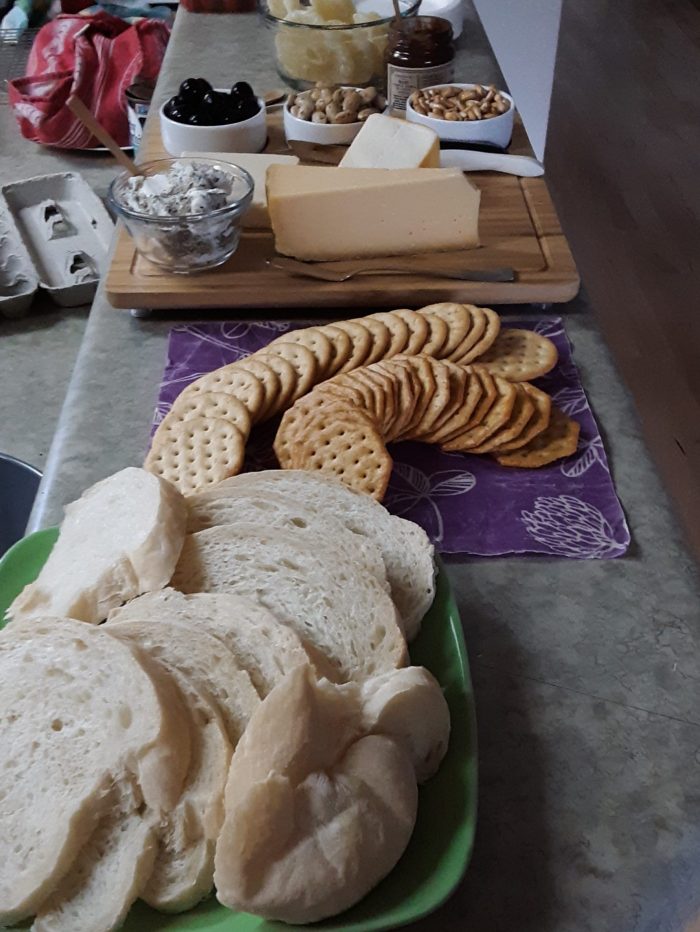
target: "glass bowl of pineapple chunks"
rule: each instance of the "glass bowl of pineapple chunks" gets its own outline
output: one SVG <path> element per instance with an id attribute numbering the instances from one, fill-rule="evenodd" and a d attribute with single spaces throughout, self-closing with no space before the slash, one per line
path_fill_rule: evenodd
<path id="1" fill-rule="evenodd" d="M 278 74 L 283 81 L 296 90 L 304 90 L 318 83 L 364 87 L 385 84 L 384 56 L 388 39 L 388 27 L 395 14 L 391 0 L 286 0 L 258 0 L 258 10 L 274 41 L 274 53 Z M 398 0 L 401 16 L 415 16 L 420 5 L 420 0 Z"/>

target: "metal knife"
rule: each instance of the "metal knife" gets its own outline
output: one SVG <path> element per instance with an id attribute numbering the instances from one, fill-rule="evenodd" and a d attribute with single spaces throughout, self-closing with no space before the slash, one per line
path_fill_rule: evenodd
<path id="1" fill-rule="evenodd" d="M 369 274 L 405 274 L 477 282 L 515 282 L 516 274 L 513 268 L 503 267 L 483 270 L 475 269 L 441 269 L 437 267 L 423 266 L 414 259 L 399 259 L 393 258 L 359 260 L 355 263 L 346 262 L 310 263 L 286 257 L 276 256 L 267 260 L 268 265 L 293 275 L 312 278 L 332 282 L 344 282 L 358 275 Z"/>

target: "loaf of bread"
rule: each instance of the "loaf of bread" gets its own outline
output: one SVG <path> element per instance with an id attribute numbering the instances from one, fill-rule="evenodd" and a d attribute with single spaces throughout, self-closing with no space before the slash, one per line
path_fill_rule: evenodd
<path id="1" fill-rule="evenodd" d="M 77 501 L 67 506 L 58 539 L 36 581 L 28 585 L 13 602 L 8 612 L 10 618 L 50 615 L 97 623 L 105 619 L 111 609 L 142 593 L 161 588 L 170 580 L 184 540 L 186 515 L 184 499 L 172 485 L 142 469 L 129 467 L 90 487 Z"/>

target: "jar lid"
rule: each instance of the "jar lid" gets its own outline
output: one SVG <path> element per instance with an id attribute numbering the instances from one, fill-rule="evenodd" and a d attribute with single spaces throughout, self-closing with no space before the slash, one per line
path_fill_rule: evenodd
<path id="1" fill-rule="evenodd" d="M 399 21 L 395 19 L 391 20 L 389 29 L 390 37 L 397 38 L 404 38 L 417 41 L 438 39 L 448 41 L 453 40 L 453 31 L 451 22 L 443 17 L 418 15 L 405 17 Z"/>

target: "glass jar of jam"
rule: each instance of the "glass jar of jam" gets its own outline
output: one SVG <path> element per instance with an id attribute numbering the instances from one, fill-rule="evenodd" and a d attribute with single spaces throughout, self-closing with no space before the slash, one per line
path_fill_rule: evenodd
<path id="1" fill-rule="evenodd" d="M 415 16 L 391 21 L 385 58 L 387 66 L 387 94 L 389 106 L 395 110 L 405 110 L 407 99 L 414 90 L 437 84 L 450 83 L 454 80 L 454 61 L 455 53 L 452 26 L 448 20 L 431 16 Z"/>

